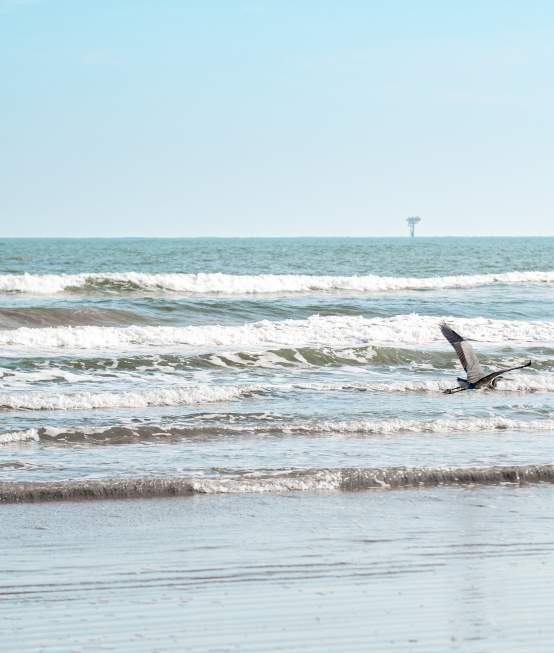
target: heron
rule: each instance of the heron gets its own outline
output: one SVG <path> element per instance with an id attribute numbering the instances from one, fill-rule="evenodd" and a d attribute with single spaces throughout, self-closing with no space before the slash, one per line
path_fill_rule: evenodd
<path id="1" fill-rule="evenodd" d="M 503 369 L 487 374 L 480 365 L 478 358 L 469 342 L 451 328 L 443 321 L 440 325 L 441 332 L 454 349 L 467 375 L 467 379 L 457 378 L 459 387 L 445 390 L 446 395 L 462 391 L 486 388 L 495 388 L 497 382 L 502 374 L 519 369 L 525 368 L 531 366 L 531 361 L 519 366 Z"/>

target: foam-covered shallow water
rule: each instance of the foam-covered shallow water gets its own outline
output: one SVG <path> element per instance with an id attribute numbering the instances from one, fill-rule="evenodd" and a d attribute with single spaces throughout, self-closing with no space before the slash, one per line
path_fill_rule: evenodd
<path id="1" fill-rule="evenodd" d="M 434 469 L 550 464 L 554 459 L 549 445 L 554 428 L 554 239 L 390 239 L 2 240 L 0 251 L 0 482 L 84 484 L 107 479 L 162 481 L 166 477 L 230 483 L 229 474 L 302 473 L 307 469 L 329 470 L 413 467 Z M 487 370 L 533 362 L 531 367 L 502 376 L 495 390 L 444 396 L 461 372 L 456 356 L 438 329 L 443 318 L 471 340 Z"/>

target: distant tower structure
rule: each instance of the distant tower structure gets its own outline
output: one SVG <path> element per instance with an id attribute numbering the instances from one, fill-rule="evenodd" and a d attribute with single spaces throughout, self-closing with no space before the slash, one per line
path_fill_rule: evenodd
<path id="1" fill-rule="evenodd" d="M 407 222 L 409 226 L 410 230 L 410 237 L 414 238 L 415 233 L 414 235 L 415 225 L 418 224 L 421 220 L 422 219 L 418 216 L 407 217 Z"/>

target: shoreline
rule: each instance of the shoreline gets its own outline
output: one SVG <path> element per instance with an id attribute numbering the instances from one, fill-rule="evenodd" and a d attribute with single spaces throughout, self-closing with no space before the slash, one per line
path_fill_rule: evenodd
<path id="1" fill-rule="evenodd" d="M 366 490 L 411 489 L 435 487 L 500 485 L 523 486 L 535 484 L 554 484 L 554 464 L 535 464 L 485 467 L 429 468 L 425 467 L 357 468 L 274 470 L 264 476 L 260 473 L 253 475 L 249 472 L 221 477 L 147 478 L 75 479 L 60 481 L 0 481 L 0 504 L 129 499 L 147 499 L 218 494 L 271 494 L 304 491 L 340 491 L 353 492 Z"/>

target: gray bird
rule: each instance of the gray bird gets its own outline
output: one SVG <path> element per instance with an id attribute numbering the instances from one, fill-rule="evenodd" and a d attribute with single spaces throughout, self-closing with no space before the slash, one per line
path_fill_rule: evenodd
<path id="1" fill-rule="evenodd" d="M 461 391 L 485 388 L 494 388 L 500 375 L 511 371 L 524 368 L 531 365 L 531 361 L 519 366 L 505 369 L 486 374 L 481 366 L 477 357 L 469 342 L 451 328 L 443 321 L 440 326 L 443 336 L 447 339 L 454 349 L 467 375 L 467 379 L 457 378 L 459 387 L 445 390 L 446 395 Z"/>

